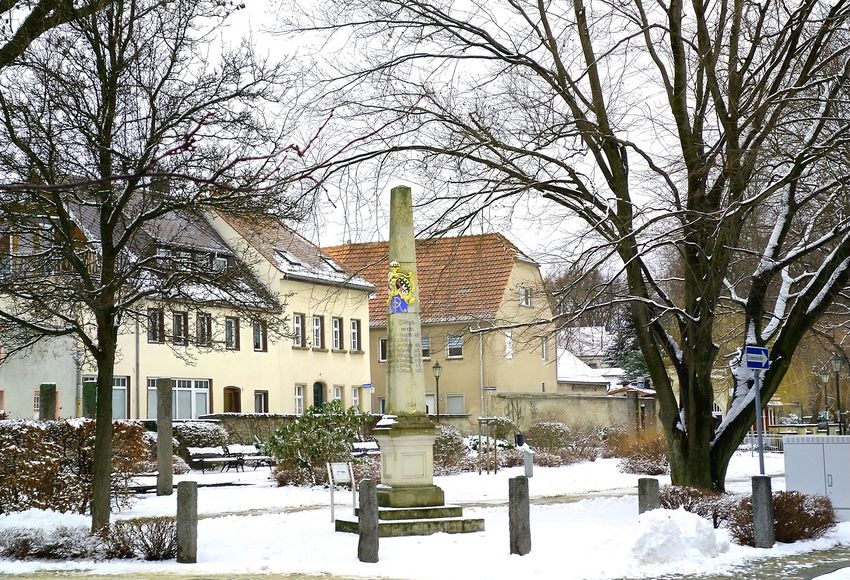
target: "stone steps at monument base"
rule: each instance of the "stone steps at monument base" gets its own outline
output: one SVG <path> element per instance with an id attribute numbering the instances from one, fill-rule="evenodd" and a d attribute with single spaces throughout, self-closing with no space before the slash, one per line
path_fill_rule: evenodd
<path id="1" fill-rule="evenodd" d="M 443 506 L 400 508 L 379 508 L 378 516 L 379 520 L 409 520 L 424 519 L 453 518 L 462 517 L 462 507 L 457 505 L 445 505 Z M 354 510 L 355 516 L 359 516 L 359 507 Z"/>
<path id="2" fill-rule="evenodd" d="M 484 531 L 484 520 L 458 517 L 444 518 L 395 520 L 378 520 L 378 537 L 395 537 L 429 535 L 436 533 L 470 533 Z M 335 531 L 353 533 L 359 533 L 359 525 L 357 519 L 335 519 Z"/>

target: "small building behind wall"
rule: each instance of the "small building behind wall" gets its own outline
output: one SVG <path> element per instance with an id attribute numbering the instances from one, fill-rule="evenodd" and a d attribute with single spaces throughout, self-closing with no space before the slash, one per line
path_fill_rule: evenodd
<path id="1" fill-rule="evenodd" d="M 42 383 L 55 383 L 57 396 L 57 417 L 73 417 L 78 415 L 79 392 L 78 388 L 79 378 L 75 342 L 72 337 L 54 337 L 41 340 L 29 349 L 7 356 L 0 350 L 0 409 L 5 411 L 9 418 L 18 419 L 37 419 L 39 414 L 39 388 Z"/>

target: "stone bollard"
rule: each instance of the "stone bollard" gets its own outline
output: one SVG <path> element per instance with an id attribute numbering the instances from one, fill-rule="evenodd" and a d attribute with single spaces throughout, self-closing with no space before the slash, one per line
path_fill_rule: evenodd
<path id="1" fill-rule="evenodd" d="M 57 416 L 57 385 L 54 383 L 42 383 L 39 388 L 39 420 L 54 420 Z"/>
<path id="2" fill-rule="evenodd" d="M 197 508 L 197 481 L 183 481 L 178 483 L 177 496 L 177 513 L 176 517 L 177 537 L 177 563 L 197 563 L 197 529 L 198 525 Z"/>
<path id="3" fill-rule="evenodd" d="M 157 496 L 173 495 L 173 443 L 172 402 L 173 380 L 169 378 L 160 378 L 156 380 L 157 402 L 157 443 L 156 447 L 157 455 Z"/>
<path id="4" fill-rule="evenodd" d="M 359 487 L 359 530 L 358 557 L 361 562 L 374 563 L 379 561 L 378 555 L 379 543 L 378 516 L 377 483 L 371 480 L 361 480 Z"/>
<path id="5" fill-rule="evenodd" d="M 529 496 L 528 478 L 524 476 L 520 476 L 509 479 L 509 526 L 510 550 L 511 554 L 525 555 L 531 551 L 530 517 Z"/>
<path id="6" fill-rule="evenodd" d="M 752 500 L 754 535 L 754 544 L 756 548 L 772 548 L 775 542 L 774 513 L 772 498 L 771 480 L 769 476 L 759 475 L 752 477 Z"/>
<path id="7" fill-rule="evenodd" d="M 660 508 L 660 500 L 659 483 L 657 479 L 653 478 L 640 478 L 638 481 L 638 492 L 639 514 L 656 509 Z"/>

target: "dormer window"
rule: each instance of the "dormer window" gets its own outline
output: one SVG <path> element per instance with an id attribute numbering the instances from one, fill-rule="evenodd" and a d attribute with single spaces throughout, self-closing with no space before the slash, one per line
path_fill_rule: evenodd
<path id="1" fill-rule="evenodd" d="M 217 272 L 224 271 L 228 266 L 228 261 L 226 257 L 218 256 L 214 256 L 212 260 L 212 269 Z"/>
<path id="2" fill-rule="evenodd" d="M 326 256 L 322 256 L 322 260 L 333 270 L 338 273 L 344 273 L 344 271 L 335 261 L 330 258 Z"/>
<path id="3" fill-rule="evenodd" d="M 284 250 L 278 249 L 276 251 L 280 257 L 282 257 L 289 265 L 294 266 L 304 266 L 301 262 L 290 253 Z"/>

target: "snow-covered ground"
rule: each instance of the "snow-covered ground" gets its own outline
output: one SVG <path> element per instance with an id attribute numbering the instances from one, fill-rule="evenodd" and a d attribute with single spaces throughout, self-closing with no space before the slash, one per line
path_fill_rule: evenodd
<path id="1" fill-rule="evenodd" d="M 439 580 L 462 577 L 494 580 L 524 578 L 652 578 L 668 574 L 725 573 L 740 565 L 757 566 L 760 559 L 796 554 L 850 544 L 850 523 L 842 523 L 824 538 L 758 550 L 733 544 L 724 530 L 715 531 L 685 512 L 659 511 L 638 517 L 636 491 L 638 476 L 619 473 L 614 458 L 592 462 L 557 468 L 536 468 L 529 484 L 532 499 L 576 495 L 576 501 L 535 503 L 531 507 L 532 552 L 522 557 L 509 555 L 507 500 L 509 478 L 522 474 L 521 468 L 499 470 L 498 474 L 474 473 L 435 478 L 435 483 L 443 488 L 448 502 L 465 505 L 464 516 L 485 518 L 486 531 L 480 533 L 380 539 L 379 564 L 360 563 L 357 558 L 357 535 L 334 532 L 330 517 L 328 489 L 275 488 L 264 468 L 244 473 L 205 474 L 195 473 L 177 477 L 205 483 L 228 481 L 245 485 L 199 488 L 198 564 L 130 560 L 62 562 L 0 560 L 0 572 L 8 574 L 30 574 L 42 571 L 82 571 L 102 575 L 174 573 L 193 574 L 303 573 L 352 577 Z M 0 517 L 0 530 L 11 527 L 89 526 L 89 517 L 32 511 Z M 175 514 L 176 496 L 159 497 L 149 494 L 140 497 L 130 509 L 114 518 Z M 757 457 L 739 453 L 731 462 L 727 486 L 732 492 L 749 490 L 749 477 L 758 471 Z M 767 454 L 765 471 L 773 477 L 773 490 L 784 489 L 783 456 Z M 336 493 L 337 514 L 351 513 L 351 493 L 343 490 Z M 829 579 L 850 577 L 833 573 Z M 659 477 L 663 485 L 670 479 Z"/>

